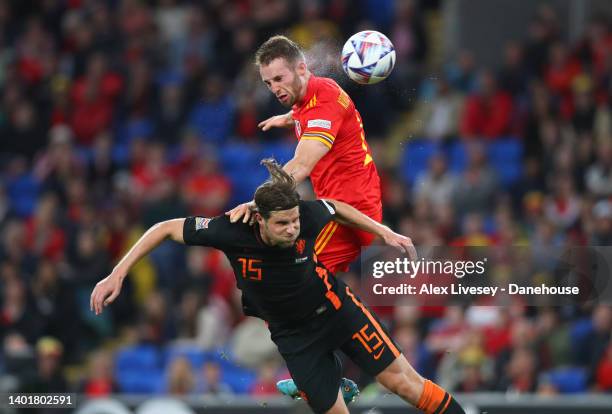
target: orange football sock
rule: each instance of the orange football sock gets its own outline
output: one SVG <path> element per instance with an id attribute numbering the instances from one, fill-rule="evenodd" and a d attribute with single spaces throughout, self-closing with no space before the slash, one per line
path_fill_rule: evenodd
<path id="1" fill-rule="evenodd" d="M 459 405 L 449 393 L 436 384 L 429 380 L 425 380 L 424 388 L 417 405 L 417 408 L 427 414 L 465 414 L 464 410 Z"/>

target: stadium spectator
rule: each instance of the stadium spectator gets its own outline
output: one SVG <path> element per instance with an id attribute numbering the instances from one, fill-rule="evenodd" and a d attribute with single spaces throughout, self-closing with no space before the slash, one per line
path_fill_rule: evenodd
<path id="1" fill-rule="evenodd" d="M 9 332 L 14 331 L 24 336 L 30 344 L 36 343 L 36 340 L 41 337 L 44 331 L 43 323 L 35 307 L 29 303 L 27 296 L 28 293 L 24 281 L 20 278 L 6 280 L 3 287 L 2 310 L 2 317 L 0 321 L 3 328 L 3 332 Z"/>
<path id="2" fill-rule="evenodd" d="M 90 357 L 87 376 L 82 382 L 79 388 L 88 398 L 97 398 L 106 397 L 119 391 L 118 385 L 114 379 L 112 354 L 104 351 L 97 351 Z"/>
<path id="3" fill-rule="evenodd" d="M 39 322 L 43 323 L 45 333 L 54 335 L 61 343 L 67 361 L 73 361 L 76 357 L 75 353 L 80 334 L 80 319 L 78 315 L 73 285 L 60 277 L 58 266 L 51 261 L 43 259 L 39 261 L 37 270 L 30 287 L 33 303 L 36 308 L 34 315 L 38 315 Z M 67 324 L 65 319 L 66 315 L 73 315 L 72 324 Z"/>
<path id="4" fill-rule="evenodd" d="M 19 100 L 9 109 L 8 120 L 4 126 L 2 133 L 3 151 L 15 155 L 24 155 L 28 160 L 32 160 L 39 151 L 44 148 L 45 142 L 45 132 L 43 128 L 42 114 L 38 112 L 37 108 L 28 100 Z"/>
<path id="5" fill-rule="evenodd" d="M 599 145 L 596 152 L 597 156 L 597 161 L 589 167 L 585 174 L 585 178 L 587 189 L 594 195 L 598 197 L 608 197 L 612 196 L 612 143 L 602 141 Z"/>
<path id="6" fill-rule="evenodd" d="M 232 388 L 221 379 L 222 372 L 221 368 L 217 362 L 212 360 L 204 363 L 204 364 L 201 370 L 202 375 L 201 384 L 198 388 L 198 392 L 202 393 L 205 395 L 216 395 L 220 396 L 233 394 Z"/>
<path id="7" fill-rule="evenodd" d="M 110 127 L 113 117 L 113 107 L 123 87 L 123 79 L 108 68 L 108 58 L 103 54 L 97 53 L 88 58 L 86 73 L 80 78 L 76 79 L 71 88 L 71 98 L 74 109 L 70 118 L 70 124 L 79 143 L 86 146 L 91 145 L 95 136 Z"/>
<path id="8" fill-rule="evenodd" d="M 203 140 L 213 144 L 217 144 L 226 141 L 231 131 L 231 124 L 235 111 L 235 103 L 233 97 L 227 92 L 225 79 L 220 74 L 212 74 L 201 85 L 202 99 L 198 102 L 189 115 L 189 125 L 199 133 Z"/>
<path id="9" fill-rule="evenodd" d="M 594 308 L 592 316 L 592 328 L 583 339 L 581 353 L 578 357 L 578 362 L 584 364 L 587 368 L 589 372 L 589 383 L 594 383 L 597 373 L 597 365 L 602 359 L 606 353 L 610 339 L 610 333 L 612 329 L 612 308 L 605 305 L 599 305 Z"/>
<path id="10" fill-rule="evenodd" d="M 165 388 L 165 392 L 171 395 L 178 396 L 187 396 L 196 392 L 196 380 L 192 365 L 187 358 L 182 357 L 178 357 L 169 364 L 167 371 L 167 375 Z"/>
<path id="11" fill-rule="evenodd" d="M 231 183 L 225 176 L 219 173 L 219 166 L 217 161 L 212 154 L 204 154 L 194 160 L 191 171 L 186 173 L 181 183 L 182 193 L 182 197 L 186 202 L 191 214 L 201 214 L 207 216 L 216 216 L 223 212 L 223 208 L 227 205 L 230 200 L 231 192 Z"/>
<path id="12" fill-rule="evenodd" d="M 574 225 L 579 216 L 581 207 L 581 201 L 574 188 L 574 184 L 571 176 L 561 174 L 553 178 L 554 193 L 548 199 L 545 203 L 545 216 L 556 226 L 566 230 Z"/>
<path id="13" fill-rule="evenodd" d="M 12 380 L 12 385 L 10 390 L 14 391 L 19 388 L 19 380 L 31 375 L 36 369 L 34 348 L 29 345 L 25 337 L 16 332 L 10 332 L 3 337 L 2 358 L 2 373 L 9 375 Z"/>
<path id="14" fill-rule="evenodd" d="M 435 78 L 434 85 L 435 90 L 431 98 L 419 100 L 412 113 L 412 121 L 409 133 L 417 137 L 426 137 L 437 141 L 448 140 L 452 138 L 456 138 L 459 131 L 459 123 L 464 101 L 463 96 L 453 89 L 445 77 Z"/>
<path id="15" fill-rule="evenodd" d="M 601 360 L 597 366 L 596 377 L 596 385 L 597 389 L 602 391 L 609 392 L 612 390 L 612 343 L 610 343 L 607 348 Z"/>
<path id="16" fill-rule="evenodd" d="M 571 344 L 569 327 L 561 321 L 559 312 L 552 308 L 544 309 L 539 313 L 536 323 L 537 336 L 536 343 L 536 348 L 539 354 L 540 364 L 543 369 L 549 369 L 571 365 Z"/>
<path id="17" fill-rule="evenodd" d="M 460 123 L 460 128 L 461 136 L 466 138 L 483 137 L 490 139 L 494 139 L 508 133 L 513 112 L 513 103 L 511 97 L 504 91 L 498 88 L 497 81 L 494 74 L 490 70 L 486 70 L 479 73 L 478 88 L 478 92 L 470 95 L 467 99 Z"/>
<path id="18" fill-rule="evenodd" d="M 255 396 L 268 396 L 277 394 L 276 383 L 280 378 L 278 374 L 279 369 L 277 360 L 273 358 L 267 358 L 258 368 L 257 377 L 250 390 L 250 395 Z"/>
<path id="19" fill-rule="evenodd" d="M 474 56 L 472 52 L 464 49 L 459 51 L 455 60 L 452 61 L 446 68 L 447 76 L 449 81 L 453 88 L 462 94 L 465 95 L 473 93 L 477 88 L 477 76 L 476 72 L 477 68 Z"/>
<path id="20" fill-rule="evenodd" d="M 589 244 L 596 246 L 608 246 L 612 245 L 612 202 L 606 200 L 602 200 L 593 205 L 594 227 Z"/>
<path id="21" fill-rule="evenodd" d="M 443 356 L 440 361 L 438 371 L 438 377 L 440 382 L 446 387 L 450 389 L 462 392 L 475 392 L 484 390 L 489 387 L 489 382 L 492 378 L 493 372 L 493 361 L 486 353 L 483 344 L 483 338 L 481 333 L 474 329 L 473 331 L 465 332 L 465 336 L 462 338 L 460 347 L 456 353 L 448 353 Z"/>
<path id="22" fill-rule="evenodd" d="M 549 53 L 549 62 L 545 71 L 545 80 L 550 91 L 555 95 L 562 100 L 561 105 L 564 110 L 565 117 L 571 115 L 569 112 L 571 108 L 567 106 L 571 104 L 571 89 L 574 79 L 578 76 L 582 69 L 579 61 L 572 57 L 571 53 L 566 45 L 561 42 L 556 42 L 550 46 Z"/>
<path id="23" fill-rule="evenodd" d="M 429 159 L 429 169 L 416 179 L 413 196 L 417 199 L 425 199 L 434 208 L 451 203 L 454 192 L 458 183 L 456 177 L 451 174 L 447 168 L 447 162 L 443 154 L 436 154 Z"/>
<path id="24" fill-rule="evenodd" d="M 497 390 L 514 393 L 532 393 L 536 391 L 538 387 L 536 357 L 533 351 L 528 348 L 518 348 L 512 351 L 509 361 L 504 370 L 503 375 L 498 381 Z"/>
<path id="25" fill-rule="evenodd" d="M 155 106 L 152 119 L 154 119 L 156 124 L 155 130 L 156 136 L 165 143 L 169 145 L 174 145 L 180 142 L 182 131 L 185 125 L 186 116 L 185 101 L 184 93 L 182 87 L 182 79 L 177 76 L 168 76 L 169 79 L 164 79 L 160 89 L 160 99 L 153 102 L 157 105 Z"/>
<path id="26" fill-rule="evenodd" d="M 486 214 L 492 211 L 491 205 L 495 195 L 498 182 L 496 174 L 488 164 L 487 157 L 484 146 L 480 143 L 472 142 L 466 147 L 468 160 L 468 164 L 465 170 L 460 176 L 457 183 L 454 187 L 452 202 L 453 206 L 460 217 L 468 213 L 477 213 Z"/>
<path id="27" fill-rule="evenodd" d="M 522 45 L 518 42 L 510 42 L 505 46 L 502 67 L 498 74 L 500 88 L 512 95 L 514 99 L 521 99 L 527 90 L 529 75 L 524 60 L 524 51 Z"/>
<path id="28" fill-rule="evenodd" d="M 35 375 L 24 378 L 20 387 L 20 392 L 35 393 L 46 393 L 51 392 L 60 393 L 69 391 L 68 384 L 61 370 L 61 361 L 63 354 L 63 348 L 61 343 L 56 339 L 52 337 L 41 337 L 36 343 L 37 365 L 37 371 Z"/>

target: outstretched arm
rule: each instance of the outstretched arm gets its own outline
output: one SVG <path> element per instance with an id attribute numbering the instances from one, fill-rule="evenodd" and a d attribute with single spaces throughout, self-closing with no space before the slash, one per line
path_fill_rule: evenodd
<path id="1" fill-rule="evenodd" d="M 137 262 L 165 240 L 169 238 L 178 242 L 184 243 L 183 236 L 183 227 L 185 219 L 181 218 L 166 221 L 158 223 L 151 227 L 132 247 L 119 262 L 108 276 L 97 283 L 90 297 L 90 308 L 97 315 L 101 313 L 104 307 L 113 302 L 120 293 L 123 281 L 131 268 Z"/>
<path id="2" fill-rule="evenodd" d="M 375 221 L 350 205 L 340 201 L 332 200 L 327 200 L 335 206 L 336 215 L 333 219 L 341 224 L 359 229 L 379 236 L 387 245 L 395 247 L 401 251 L 408 254 L 412 260 L 417 260 L 417 255 L 414 246 L 410 238 L 399 234 L 392 231 L 389 227 Z"/>
<path id="3" fill-rule="evenodd" d="M 292 111 L 287 112 L 289 113 L 273 116 L 259 123 L 258 126 L 260 128 L 264 131 L 266 131 L 273 127 L 281 127 L 288 128 L 293 126 L 294 124 L 292 115 Z"/>

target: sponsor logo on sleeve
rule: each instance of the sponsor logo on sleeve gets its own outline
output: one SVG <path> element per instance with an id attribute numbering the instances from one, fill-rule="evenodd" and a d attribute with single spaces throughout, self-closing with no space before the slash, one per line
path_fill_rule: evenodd
<path id="1" fill-rule="evenodd" d="M 331 129 L 331 121 L 322 119 L 315 119 L 311 120 L 308 120 L 307 127 L 308 128 L 316 128 Z"/>
<path id="2" fill-rule="evenodd" d="M 209 223 L 211 220 L 210 218 L 196 217 L 195 222 L 195 229 L 196 231 L 209 228 L 208 227 Z"/>

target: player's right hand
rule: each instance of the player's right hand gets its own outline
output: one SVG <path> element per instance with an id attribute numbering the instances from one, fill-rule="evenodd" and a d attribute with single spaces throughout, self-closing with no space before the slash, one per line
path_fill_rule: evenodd
<path id="1" fill-rule="evenodd" d="M 254 201 L 249 201 L 251 202 L 244 203 L 237 206 L 225 213 L 226 216 L 227 214 L 230 218 L 230 222 L 234 223 L 238 221 L 242 218 L 243 223 L 247 223 L 253 224 L 254 215 L 253 214 L 256 210 L 256 206 Z"/>
<path id="2" fill-rule="evenodd" d="M 408 254 L 408 255 L 412 261 L 416 261 L 418 259 L 418 255 L 416 250 L 410 238 L 400 234 L 393 232 L 392 230 L 385 226 L 386 227 L 382 237 L 383 241 L 388 245 L 396 248 L 402 252 Z"/>
<path id="3" fill-rule="evenodd" d="M 90 297 L 90 308 L 97 315 L 103 312 L 103 308 L 113 302 L 117 297 L 121 291 L 123 279 L 112 274 L 97 283 Z"/>
<path id="4" fill-rule="evenodd" d="M 269 118 L 259 123 L 258 126 L 260 128 L 264 131 L 266 131 L 274 127 L 280 127 L 284 128 L 289 127 L 293 125 L 291 113 L 286 113 L 288 114 L 277 115 Z"/>

